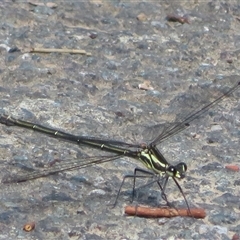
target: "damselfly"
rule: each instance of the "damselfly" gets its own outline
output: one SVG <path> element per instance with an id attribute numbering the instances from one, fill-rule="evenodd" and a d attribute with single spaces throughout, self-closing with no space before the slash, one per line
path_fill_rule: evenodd
<path id="1" fill-rule="evenodd" d="M 29 122 L 16 119 L 6 115 L 0 116 L 0 123 L 10 126 L 17 126 L 30 129 L 42 133 L 47 134 L 53 137 L 61 139 L 81 145 L 85 145 L 89 147 L 97 148 L 115 154 L 111 156 L 87 158 L 76 161 L 71 164 L 68 162 L 62 162 L 43 170 L 35 170 L 26 174 L 15 176 L 11 176 L 3 180 L 2 182 L 7 183 L 20 182 L 42 177 L 68 170 L 84 168 L 93 165 L 111 161 L 123 156 L 135 159 L 143 163 L 147 169 L 152 170 L 150 171 L 136 168 L 133 175 L 126 175 L 123 180 L 118 192 L 114 205 L 116 204 L 119 195 L 124 182 L 126 178 L 134 178 L 133 193 L 134 196 L 135 184 L 135 179 L 139 177 L 138 172 L 152 175 L 154 179 L 151 183 L 156 182 L 160 188 L 164 200 L 169 204 L 166 196 L 165 191 L 169 178 L 172 178 L 180 191 L 186 203 L 187 207 L 190 211 L 189 205 L 181 187 L 176 179 L 183 179 L 188 166 L 183 162 L 181 162 L 176 165 L 170 165 L 160 151 L 158 150 L 157 145 L 188 127 L 190 122 L 197 118 L 218 103 L 238 89 L 240 86 L 240 82 L 239 82 L 223 93 L 214 100 L 197 109 L 180 120 L 167 126 L 156 139 L 149 144 L 134 144 L 113 140 L 105 140 L 100 138 L 80 136 L 73 135 L 68 133 Z"/>

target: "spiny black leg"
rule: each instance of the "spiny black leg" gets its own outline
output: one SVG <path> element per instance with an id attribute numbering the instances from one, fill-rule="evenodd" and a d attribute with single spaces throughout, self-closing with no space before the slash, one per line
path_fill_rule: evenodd
<path id="1" fill-rule="evenodd" d="M 137 176 L 133 175 L 125 175 L 123 178 L 122 182 L 120 186 L 115 200 L 112 207 L 114 208 L 116 206 L 117 202 L 118 199 L 120 194 L 121 190 L 126 178 L 134 178 Z"/>
<path id="2" fill-rule="evenodd" d="M 185 195 L 181 187 L 175 178 L 173 178 L 174 181 L 182 195 L 184 199 L 188 209 L 189 215 L 193 217 L 192 213 L 191 213 L 189 205 Z"/>
<path id="3" fill-rule="evenodd" d="M 169 202 L 165 193 L 165 189 L 168 181 L 168 177 L 166 177 L 164 182 L 163 186 L 160 184 L 159 179 L 157 182 L 159 187 L 161 191 L 161 195 L 162 199 L 166 202 L 169 207 L 172 207 L 172 204 Z"/>
<path id="4" fill-rule="evenodd" d="M 154 173 L 140 168 L 135 168 L 134 171 L 134 177 L 135 175 L 133 184 L 132 199 L 131 201 L 132 203 L 135 195 L 135 188 L 136 178 L 148 178 L 154 176 Z M 138 172 L 142 173 L 147 174 L 152 176 L 138 175 L 137 176 L 137 172 Z M 148 183 L 147 185 L 149 185 Z"/>
<path id="5" fill-rule="evenodd" d="M 126 178 L 132 178 L 134 179 L 133 186 L 132 196 L 132 200 L 131 202 L 133 201 L 135 189 L 135 181 L 136 183 L 135 179 L 138 178 L 148 178 L 154 176 L 154 173 L 143 169 L 137 168 L 135 168 L 134 173 L 133 175 L 126 175 L 124 176 L 121 184 L 119 189 L 114 203 L 113 204 L 113 209 L 116 206 L 121 190 Z M 152 176 L 141 175 L 137 175 L 137 172 L 139 172 L 150 175 Z M 149 185 L 156 181 L 155 179 L 154 181 L 149 184 L 146 185 Z"/>

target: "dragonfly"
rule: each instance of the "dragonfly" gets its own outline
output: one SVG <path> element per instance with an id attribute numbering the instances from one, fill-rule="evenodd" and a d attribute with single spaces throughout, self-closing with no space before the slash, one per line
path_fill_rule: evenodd
<path id="1" fill-rule="evenodd" d="M 144 175 L 139 175 L 139 173 L 148 174 L 153 177 L 152 183 L 156 182 L 160 189 L 162 198 L 166 201 L 167 205 L 171 206 L 171 203 L 169 202 L 165 193 L 168 181 L 172 178 L 181 193 L 186 204 L 188 210 L 190 213 L 190 208 L 185 195 L 178 181 L 179 180 L 184 178 L 187 170 L 187 165 L 183 162 L 173 165 L 170 164 L 157 147 L 162 142 L 189 127 L 192 121 L 198 118 L 214 106 L 237 90 L 240 86 L 240 81 L 223 93 L 214 100 L 208 103 L 185 116 L 181 120 L 168 125 L 150 144 L 134 144 L 121 141 L 104 139 L 100 138 L 74 135 L 52 128 L 26 121 L 14 118 L 9 115 L 4 115 L 0 116 L 0 123 L 9 126 L 17 126 L 23 128 L 31 129 L 37 132 L 80 145 L 83 145 L 92 148 L 99 149 L 103 151 L 112 153 L 114 155 L 108 156 L 99 156 L 80 159 L 72 162 L 65 161 L 47 168 L 39 170 L 34 170 L 25 174 L 7 177 L 1 181 L 4 183 L 17 183 L 51 175 L 68 170 L 79 169 L 115 160 L 121 157 L 127 157 L 135 159 L 143 164 L 147 169 L 135 168 L 133 175 L 125 175 L 120 186 L 113 206 L 115 206 L 126 178 L 133 178 L 133 184 L 132 199 L 133 201 L 135 190 L 135 180 L 139 177 L 144 177 Z"/>

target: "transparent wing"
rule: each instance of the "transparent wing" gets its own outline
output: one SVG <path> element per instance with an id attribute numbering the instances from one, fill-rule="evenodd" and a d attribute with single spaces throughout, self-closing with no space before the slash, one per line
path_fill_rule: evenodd
<path id="1" fill-rule="evenodd" d="M 48 176 L 57 173 L 69 170 L 73 170 L 87 167 L 107 162 L 112 161 L 118 158 L 123 155 L 114 155 L 112 156 L 107 156 L 89 157 L 81 159 L 77 159 L 56 161 L 53 165 L 49 165 L 41 169 L 42 170 L 31 169 L 23 165 L 21 167 L 21 172 L 24 169 L 28 171 L 25 174 L 21 173 L 16 175 L 16 174 L 12 175 L 12 174 L 4 176 L 2 180 L 2 183 L 15 183 L 22 182 L 34 179 Z"/>
<path id="2" fill-rule="evenodd" d="M 240 82 L 232 81 L 227 81 L 228 84 L 223 86 L 211 84 L 204 84 L 200 85 L 190 86 L 187 94 L 178 95 L 171 103 L 171 107 L 172 111 L 176 110 L 175 118 L 174 122 L 166 124 L 164 128 L 160 127 L 164 130 L 159 131 L 160 133 L 151 144 L 153 145 L 157 145 L 165 140 L 170 137 L 180 132 L 189 126 L 191 122 L 198 119 L 204 115 L 208 111 L 224 99 L 234 95 L 232 94 L 240 88 Z M 157 132 L 157 126 L 154 127 L 154 132 Z"/>

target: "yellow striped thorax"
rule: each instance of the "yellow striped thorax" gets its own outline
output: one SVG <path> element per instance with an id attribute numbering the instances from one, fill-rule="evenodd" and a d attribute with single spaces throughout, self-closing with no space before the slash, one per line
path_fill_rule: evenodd
<path id="1" fill-rule="evenodd" d="M 170 177 L 174 177 L 179 179 L 184 178 L 184 174 L 187 170 L 187 166 L 184 162 L 179 163 L 175 166 L 169 165 L 167 161 L 157 148 L 153 146 L 151 146 L 139 152 L 139 160 L 149 169 L 160 175 L 166 175 Z"/>

